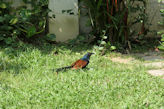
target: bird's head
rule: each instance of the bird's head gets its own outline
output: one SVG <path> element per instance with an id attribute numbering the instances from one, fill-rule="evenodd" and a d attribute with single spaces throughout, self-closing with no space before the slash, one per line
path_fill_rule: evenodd
<path id="1" fill-rule="evenodd" d="M 89 61 L 91 55 L 95 53 L 92 53 L 88 52 L 88 53 L 84 55 L 82 59 L 84 60 L 88 60 Z"/>

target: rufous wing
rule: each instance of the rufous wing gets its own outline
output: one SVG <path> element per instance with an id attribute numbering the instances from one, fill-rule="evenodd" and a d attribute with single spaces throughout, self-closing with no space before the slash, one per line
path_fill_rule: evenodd
<path id="1" fill-rule="evenodd" d="M 72 64 L 72 69 L 78 69 L 83 68 L 89 63 L 87 61 L 83 60 L 79 60 L 81 59 L 78 60 Z"/>

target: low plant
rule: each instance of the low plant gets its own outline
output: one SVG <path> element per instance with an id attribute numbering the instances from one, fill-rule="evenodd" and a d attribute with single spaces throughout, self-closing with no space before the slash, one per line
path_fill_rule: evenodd
<path id="1" fill-rule="evenodd" d="M 92 31 L 93 30 L 91 34 L 95 34 L 92 36 L 96 36 L 95 40 L 96 42 L 102 40 L 113 45 L 120 45 L 129 48 L 130 42 L 137 39 L 141 39 L 146 35 L 148 30 L 145 26 L 145 25 L 147 22 L 148 21 L 146 11 L 145 13 L 146 7 L 146 0 L 124 0 L 126 1 L 118 0 L 80 0 L 85 3 L 88 10 L 88 15 L 90 19 L 90 21 L 89 22 L 92 27 Z M 141 23 L 141 29 L 137 32 L 131 29 L 136 23 Z M 101 36 L 103 35 L 103 32 L 101 32 L 105 30 L 105 36 L 107 36 L 107 39 L 104 40 Z M 134 36 L 138 36 L 136 37 L 134 39 Z"/>
<path id="2" fill-rule="evenodd" d="M 10 2 L 8 2 L 4 0 L 0 0 L 0 26 L 1 24 L 0 31 L 0 41 L 5 42 L 5 44 L 15 45 L 18 41 L 27 41 L 31 40 L 40 34 L 44 33 L 46 31 L 46 27 L 48 15 L 48 11 L 49 13 L 50 11 L 48 8 L 48 0 L 36 0 L 38 1 L 30 0 L 21 0 L 26 4 L 16 8 L 11 7 L 12 3 Z M 55 40 L 55 35 L 49 35 L 47 36 L 51 36 L 50 40 L 51 39 Z M 46 37 L 48 39 L 49 41 L 49 38 Z M 15 41 L 16 43 L 14 43 Z M 52 37 L 53 36 L 53 38 Z"/>
<path id="3" fill-rule="evenodd" d="M 101 55 L 104 55 L 106 51 L 112 51 L 116 49 L 116 46 L 112 46 L 112 45 L 109 40 L 107 43 L 106 41 L 108 37 L 107 35 L 106 37 L 106 32 L 104 29 L 101 34 L 103 35 L 100 36 L 101 38 L 102 39 L 98 40 L 98 46 L 95 47 L 98 48 L 98 49 L 101 53 Z"/>
<path id="4" fill-rule="evenodd" d="M 16 23 L 17 25 L 18 20 L 17 16 L 13 13 L 14 14 L 9 14 L 12 12 L 12 8 L 10 3 L 3 1 L 5 0 L 0 0 L 0 26 L 1 24 L 0 29 L 0 41 L 4 41 L 6 44 L 10 44 L 14 41 L 12 40 L 16 40 L 18 35 L 20 34 L 20 32 L 16 27 Z"/>
<path id="5" fill-rule="evenodd" d="M 157 47 L 161 50 L 164 50 L 164 28 L 157 33 L 161 35 L 161 39 L 160 46 Z M 160 9 L 160 12 L 162 17 L 162 21 L 158 23 L 163 27 L 164 25 L 164 9 Z M 159 2 L 160 2 L 160 1 L 159 0 Z"/>

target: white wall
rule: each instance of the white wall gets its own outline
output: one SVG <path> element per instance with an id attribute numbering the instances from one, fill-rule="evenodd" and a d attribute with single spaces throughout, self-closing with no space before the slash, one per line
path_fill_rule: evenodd
<path id="1" fill-rule="evenodd" d="M 54 18 L 50 18 L 49 21 L 49 31 L 50 33 L 54 33 L 56 36 L 56 40 L 59 41 L 63 42 L 64 41 L 68 41 L 66 40 L 71 39 L 76 38 L 76 37 L 79 33 L 79 25 L 78 8 L 78 0 L 50 0 L 49 3 L 49 7 L 52 11 L 52 12 L 48 14 L 51 16 L 54 14 L 55 14 L 55 20 Z M 72 9 L 72 12 L 75 13 L 71 15 L 67 13 L 62 13 L 62 10 L 70 10 L 68 9 Z"/>

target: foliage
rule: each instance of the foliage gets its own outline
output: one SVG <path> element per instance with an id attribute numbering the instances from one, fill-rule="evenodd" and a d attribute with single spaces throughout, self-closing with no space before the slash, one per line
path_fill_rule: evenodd
<path id="1" fill-rule="evenodd" d="M 97 55 L 99 51 L 95 51 L 95 55 L 91 56 L 90 64 L 88 65 L 88 69 L 80 70 L 69 70 L 65 72 L 62 72 L 58 75 L 50 69 L 55 69 L 60 67 L 69 65 L 73 62 L 78 59 L 84 54 L 90 50 L 81 51 L 81 54 L 72 51 L 77 51 L 85 48 L 89 46 L 80 46 L 71 49 L 67 49 L 67 46 L 60 46 L 62 47 L 44 45 L 37 47 L 27 45 L 17 49 L 7 48 L 0 48 L 1 52 L 0 53 L 0 71 L 0 108 L 4 109 L 21 108 L 48 109 L 55 109 L 53 108 L 62 109 L 109 109 L 122 109 L 126 108 L 133 109 L 162 109 L 164 105 L 163 102 L 163 97 L 164 91 L 163 86 L 164 84 L 162 79 L 155 77 L 153 77 L 146 73 L 146 69 L 143 65 L 143 61 L 138 60 L 137 62 L 132 61 L 132 64 L 122 64 L 115 62 L 109 60 L 119 54 L 108 55 L 104 56 Z M 54 52 L 55 52 L 56 50 L 60 52 L 54 56 Z"/>
<path id="2" fill-rule="evenodd" d="M 84 1 L 88 9 L 88 15 L 90 18 L 90 22 L 89 22 L 92 27 L 93 31 L 92 32 L 96 37 L 96 41 L 100 41 L 103 40 L 101 36 L 103 35 L 103 31 L 105 30 L 105 36 L 107 36 L 106 42 L 110 42 L 113 45 L 117 45 L 117 43 L 121 44 L 123 46 L 128 46 L 128 44 L 127 43 L 132 41 L 135 40 L 136 40 L 136 38 L 140 39 L 147 33 L 148 29 L 145 28 L 145 24 L 147 23 L 147 15 L 145 11 L 146 5 L 146 0 L 128 0 L 124 1 L 120 0 L 81 0 L 83 3 Z M 141 28 L 138 34 L 137 32 L 136 32 L 131 29 L 136 23 L 141 23 Z M 134 38 L 133 36 L 138 36 Z"/>
<path id="3" fill-rule="evenodd" d="M 45 38 L 47 41 L 54 42 L 56 41 L 56 35 L 50 33 L 46 35 Z"/>
<path id="4" fill-rule="evenodd" d="M 163 30 L 159 31 L 158 34 L 161 34 L 161 45 L 157 47 L 160 48 L 158 49 L 164 50 L 164 27 Z M 164 25 L 164 9 L 162 9 L 160 10 L 161 14 L 162 18 L 163 18 L 161 22 L 158 23 L 163 27 Z M 163 4 L 163 6 L 164 6 L 164 5 Z"/>
<path id="5" fill-rule="evenodd" d="M 106 51 L 111 51 L 116 49 L 116 47 L 111 45 L 110 41 L 106 42 L 105 40 L 107 40 L 106 31 L 104 30 L 105 31 L 101 31 L 103 32 L 101 36 L 100 35 L 101 39 L 102 40 L 98 40 L 98 46 L 95 46 L 95 48 L 97 48 L 100 52 L 101 50 L 101 54 L 104 55 Z"/>
<path id="6" fill-rule="evenodd" d="M 5 41 L 6 44 L 11 44 L 13 41 L 14 40 L 16 39 L 18 34 L 20 34 L 19 31 L 15 28 L 17 21 L 18 23 L 18 17 L 17 19 L 16 15 L 12 14 L 9 13 L 12 11 L 11 4 L 3 1 L 4 0 L 0 0 L 0 26 L 1 24 L 0 29 L 0 41 Z"/>
<path id="7" fill-rule="evenodd" d="M 0 31 L 0 41 L 2 41 L 6 43 L 7 44 L 17 44 L 13 42 L 21 41 L 25 41 L 32 40 L 33 37 L 44 32 L 45 31 L 46 23 L 46 19 L 48 16 L 48 12 L 50 11 L 48 8 L 48 0 L 24 0 L 22 1 L 26 4 L 19 7 L 15 8 L 11 6 L 13 4 L 10 2 L 5 1 L 7 0 L 0 0 L 0 26 L 1 24 Z"/>

